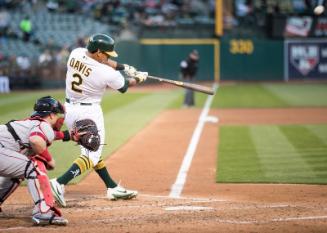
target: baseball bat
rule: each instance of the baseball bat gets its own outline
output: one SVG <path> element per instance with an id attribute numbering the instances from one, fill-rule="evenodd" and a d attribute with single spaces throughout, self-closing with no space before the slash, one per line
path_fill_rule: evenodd
<path id="1" fill-rule="evenodd" d="M 151 76 L 146 77 L 153 80 L 155 80 L 171 84 L 181 87 L 191 89 L 195 91 L 201 92 L 206 94 L 213 95 L 214 93 L 214 92 L 211 88 L 204 86 L 191 83 L 184 82 L 167 79 L 159 77 Z M 108 59 L 108 60 L 105 64 L 116 69 L 117 70 L 118 63 L 115 61 Z"/>
<path id="2" fill-rule="evenodd" d="M 146 78 L 150 79 L 155 80 L 162 82 L 171 84 L 177 86 L 185 88 L 194 90 L 195 91 L 201 92 L 209 95 L 213 95 L 214 93 L 214 92 L 211 88 L 204 86 L 192 83 L 177 81 L 163 78 L 159 77 L 151 76 L 150 75 Z"/>

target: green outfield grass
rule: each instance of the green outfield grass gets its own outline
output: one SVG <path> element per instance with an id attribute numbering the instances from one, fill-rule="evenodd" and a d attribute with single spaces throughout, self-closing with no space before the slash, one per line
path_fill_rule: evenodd
<path id="1" fill-rule="evenodd" d="M 327 184 L 327 124 L 320 124 L 318 125 L 267 125 L 235 126 L 220 126 L 219 131 L 219 140 L 217 166 L 218 166 L 216 178 L 217 182 L 224 182 L 239 183 L 243 182 L 260 183 L 294 183 Z M 278 83 L 270 84 L 259 84 L 239 84 L 220 86 L 213 102 L 213 108 L 249 108 L 300 107 L 310 107 L 327 106 L 327 84 L 282 84 Z"/>
<path id="2" fill-rule="evenodd" d="M 260 183 L 303 183 L 326 184 L 327 180 L 327 125 L 304 125 L 298 126 L 293 125 L 289 126 L 224 126 L 220 127 L 220 136 L 217 177 L 217 182 L 233 182 L 237 183 L 241 182 Z"/>
<path id="3" fill-rule="evenodd" d="M 237 84 L 221 85 L 213 101 L 212 108 L 258 108 L 281 107 L 306 107 L 327 106 L 327 84 L 310 84 L 266 83 L 239 83 Z"/>

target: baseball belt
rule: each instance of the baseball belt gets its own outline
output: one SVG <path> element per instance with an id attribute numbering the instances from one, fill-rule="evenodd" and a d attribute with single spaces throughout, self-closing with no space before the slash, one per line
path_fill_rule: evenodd
<path id="1" fill-rule="evenodd" d="M 88 105 L 88 106 L 93 104 L 91 103 L 83 103 L 77 102 L 77 104 L 84 105 Z M 67 103 L 71 103 L 73 102 L 69 99 L 67 98 L 65 99 Z"/>

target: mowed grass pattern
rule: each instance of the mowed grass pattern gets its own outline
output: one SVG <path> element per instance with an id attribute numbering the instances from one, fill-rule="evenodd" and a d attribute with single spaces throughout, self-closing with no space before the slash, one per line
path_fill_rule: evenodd
<path id="1" fill-rule="evenodd" d="M 258 125 L 236 126 L 219 126 L 219 138 L 217 167 L 217 182 L 223 182 L 240 183 L 244 182 L 255 183 L 292 183 L 327 184 L 327 124 L 320 124 L 318 125 Z M 262 108 L 285 107 L 327 107 L 327 84 L 266 84 L 243 84 L 226 86 L 221 86 L 215 98 L 214 107 L 229 108 Z"/>
<path id="2" fill-rule="evenodd" d="M 212 104 L 212 108 L 272 108 L 277 107 L 281 108 L 290 107 L 308 107 L 327 106 L 327 84 L 303 84 L 295 83 L 297 84 L 281 83 L 238 83 L 234 84 L 228 84 L 220 86 Z"/>
<path id="3" fill-rule="evenodd" d="M 220 127 L 220 137 L 217 179 L 218 182 L 223 182 L 276 183 L 302 183 L 327 184 L 327 126 L 323 125 L 283 126 L 224 126 Z"/>

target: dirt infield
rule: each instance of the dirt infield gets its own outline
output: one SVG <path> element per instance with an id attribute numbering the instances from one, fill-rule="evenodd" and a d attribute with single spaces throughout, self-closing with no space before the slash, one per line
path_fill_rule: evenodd
<path id="1" fill-rule="evenodd" d="M 106 161 L 112 175 L 117 179 L 121 179 L 122 185 L 131 188 L 137 189 L 141 193 L 136 200 L 111 202 L 104 198 L 104 187 L 99 178 L 93 173 L 86 177 L 80 184 L 68 186 L 66 195 L 68 207 L 61 210 L 70 221 L 67 227 L 45 227 L 37 229 L 31 225 L 30 218 L 32 203 L 25 187 L 19 188 L 16 192 L 3 206 L 4 213 L 0 213 L 0 232 L 28 232 L 35 230 L 46 232 L 62 231 L 67 232 L 199 232 L 327 232 L 327 185 L 279 185 L 257 184 L 215 184 L 217 146 L 220 124 L 252 124 L 327 123 L 327 108 L 296 109 L 269 109 L 218 110 L 210 111 L 209 115 L 219 117 L 219 123 L 206 123 L 188 174 L 181 198 L 169 198 L 170 189 L 175 180 L 201 111 L 197 109 L 189 109 L 173 110 L 164 112 L 122 147 Z"/>

